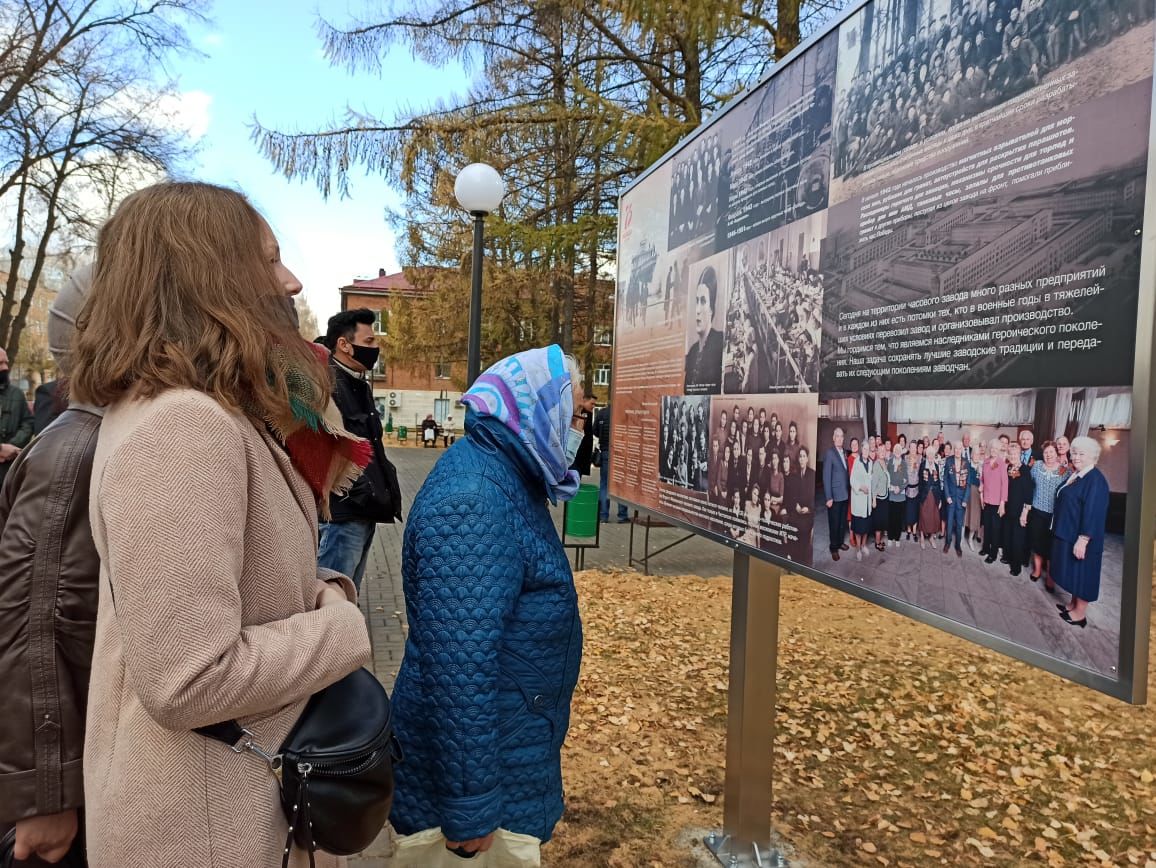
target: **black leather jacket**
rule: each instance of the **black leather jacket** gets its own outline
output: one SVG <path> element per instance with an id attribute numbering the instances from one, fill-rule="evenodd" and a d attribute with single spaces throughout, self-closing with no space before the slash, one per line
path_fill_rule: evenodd
<path id="1" fill-rule="evenodd" d="M 401 497 L 395 466 L 386 457 L 382 441 L 382 423 L 373 401 L 372 390 L 368 382 L 349 373 L 331 358 L 330 366 L 334 376 L 333 400 L 341 413 L 345 430 L 370 442 L 373 449 L 373 458 L 361 476 L 345 496 L 331 495 L 330 504 L 332 521 L 371 521 L 379 523 L 392 523 L 402 518 Z"/>

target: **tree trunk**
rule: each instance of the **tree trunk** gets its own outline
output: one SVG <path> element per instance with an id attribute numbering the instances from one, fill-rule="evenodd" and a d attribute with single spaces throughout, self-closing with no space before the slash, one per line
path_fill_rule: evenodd
<path id="1" fill-rule="evenodd" d="M 53 185 L 46 206 L 45 226 L 37 245 L 32 268 L 19 304 L 18 311 L 12 322 L 6 345 L 10 358 L 15 359 L 18 353 L 22 334 L 26 325 L 28 314 L 42 274 L 47 255 L 49 244 L 56 227 L 60 194 L 68 174 L 67 164 L 62 164 L 53 180 Z"/>
<path id="2" fill-rule="evenodd" d="M 803 0 L 777 0 L 777 19 L 774 37 L 775 45 L 775 59 L 780 60 L 792 51 L 801 41 L 800 22 L 800 10 Z"/>
<path id="3" fill-rule="evenodd" d="M 28 185 L 26 180 L 21 180 L 16 209 L 13 246 L 10 251 L 9 271 L 3 300 L 0 304 L 0 347 L 7 348 L 12 317 L 12 312 L 16 302 L 16 292 L 18 285 L 20 269 L 23 261 L 25 244 L 24 232 Z M 15 357 L 15 351 L 9 352 L 10 359 Z"/>

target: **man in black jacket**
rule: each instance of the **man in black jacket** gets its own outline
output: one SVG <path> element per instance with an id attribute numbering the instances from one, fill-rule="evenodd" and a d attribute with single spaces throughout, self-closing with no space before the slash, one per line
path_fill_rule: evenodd
<path id="1" fill-rule="evenodd" d="M 401 497 L 395 468 L 386 456 L 382 442 L 382 424 L 374 403 L 368 374 L 376 365 L 379 353 L 373 328 L 375 314 L 366 308 L 342 312 L 329 319 L 325 343 L 331 354 L 330 365 L 334 378 L 333 401 L 341 413 L 346 431 L 370 441 L 374 454 L 363 474 L 345 496 L 333 495 L 330 500 L 331 520 L 321 524 L 319 566 L 337 571 L 351 578 L 359 589 L 377 523 L 392 523 L 401 519 Z"/>
<path id="2" fill-rule="evenodd" d="M 575 415 L 584 418 L 583 426 L 584 436 L 570 469 L 575 470 L 582 476 L 588 476 L 591 472 L 594 441 L 594 436 L 592 422 L 595 403 L 595 397 L 587 390 L 582 401 L 575 410 Z"/>

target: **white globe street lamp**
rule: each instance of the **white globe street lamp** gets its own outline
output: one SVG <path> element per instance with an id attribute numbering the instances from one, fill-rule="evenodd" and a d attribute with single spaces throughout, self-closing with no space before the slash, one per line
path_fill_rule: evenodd
<path id="1" fill-rule="evenodd" d="M 467 388 L 472 385 L 480 372 L 481 301 L 484 218 L 498 208 L 505 194 L 504 184 L 497 170 L 485 163 L 473 163 L 463 168 L 455 178 L 454 193 L 459 205 L 474 217 L 471 300 L 468 343 Z"/>

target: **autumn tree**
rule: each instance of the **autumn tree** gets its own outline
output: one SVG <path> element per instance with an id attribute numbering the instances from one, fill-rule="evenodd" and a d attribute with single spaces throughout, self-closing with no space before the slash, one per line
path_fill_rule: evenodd
<path id="1" fill-rule="evenodd" d="M 302 297 L 298 297 L 295 302 L 298 318 L 298 326 L 299 332 L 307 341 L 313 341 L 322 334 L 317 316 L 309 302 Z"/>
<path id="2" fill-rule="evenodd" d="M 477 73 L 466 96 L 384 120 L 348 112 L 344 126 L 306 134 L 256 127 L 255 138 L 262 152 L 288 177 L 312 179 L 324 194 L 347 194 L 351 166 L 382 175 L 406 194 L 405 206 L 388 215 L 404 244 L 403 257 L 435 291 L 418 318 L 403 311 L 386 347 L 391 357 L 432 361 L 465 358 L 470 226 L 452 197 L 454 173 L 475 159 L 495 164 L 507 182 L 508 194 L 498 214 L 487 219 L 486 298 L 483 316 L 483 357 L 491 359 L 518 348 L 528 331 L 588 356 L 595 324 L 610 324 L 612 291 L 599 292 L 600 274 L 614 256 L 617 197 L 627 183 L 709 114 L 758 78 L 838 5 L 810 0 L 745 3 L 711 0 L 655 3 L 651 0 L 520 0 L 442 0 L 432 8 L 422 5 L 387 20 L 320 25 L 323 44 L 330 61 L 367 74 L 378 71 L 383 53 L 400 44 L 430 63 L 458 60 Z"/>
<path id="3" fill-rule="evenodd" d="M 188 149 L 165 111 L 166 90 L 154 81 L 151 67 L 169 51 L 188 48 L 181 21 L 198 14 L 197 0 L 157 0 L 151 3 L 50 0 L 0 0 L 0 169 L 0 210 L 9 222 L 7 276 L 0 305 L 0 343 L 17 359 L 28 316 L 50 259 L 92 243 L 98 226 L 125 193 L 160 178 Z"/>

